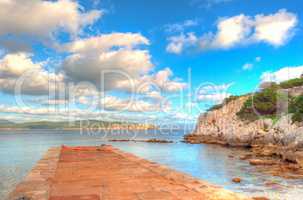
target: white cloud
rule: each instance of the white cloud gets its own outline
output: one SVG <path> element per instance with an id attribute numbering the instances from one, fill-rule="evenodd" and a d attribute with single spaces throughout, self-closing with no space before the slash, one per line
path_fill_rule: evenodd
<path id="1" fill-rule="evenodd" d="M 194 33 L 187 33 L 185 36 L 182 32 L 182 34 L 178 36 L 173 36 L 168 38 L 169 43 L 166 48 L 166 51 L 170 53 L 178 54 L 182 53 L 183 49 L 189 47 L 197 45 L 198 39 Z"/>
<path id="2" fill-rule="evenodd" d="M 140 34 L 136 33 L 112 33 L 110 34 L 106 34 L 98 36 L 82 39 L 80 39 L 64 45 L 63 50 L 75 53 L 87 53 L 91 52 L 92 53 L 97 51 L 98 52 L 102 52 L 111 50 L 111 48 L 116 47 L 121 47 L 131 49 L 137 45 L 149 45 L 149 40 Z"/>
<path id="3" fill-rule="evenodd" d="M 151 74 L 146 74 L 142 76 L 137 79 L 127 80 L 122 81 L 120 80 L 117 84 L 116 89 L 118 89 L 134 93 L 143 94 L 144 94 L 150 97 L 154 97 L 156 98 L 161 96 L 161 93 L 165 94 L 166 93 L 173 93 L 178 92 L 186 88 L 187 84 L 184 82 L 180 80 L 176 79 L 172 79 L 173 77 L 173 73 L 170 68 L 167 67 L 161 70 L 160 70 L 155 73 Z"/>
<path id="4" fill-rule="evenodd" d="M 257 41 L 263 41 L 275 46 L 280 46 L 284 44 L 287 40 L 293 36 L 293 28 L 297 25 L 298 21 L 297 17 L 295 14 L 288 12 L 284 9 L 281 10 L 280 9 L 277 13 L 270 15 L 257 15 L 255 18 L 255 32 L 253 38 Z"/>
<path id="5" fill-rule="evenodd" d="M 153 99 L 160 100 L 164 97 L 161 95 L 161 92 L 155 90 L 153 91 L 146 92 L 146 96 Z"/>
<path id="6" fill-rule="evenodd" d="M 79 34 L 84 26 L 93 24 L 102 14 L 102 12 L 97 10 L 93 10 L 85 12 L 77 2 L 69 0 L 48 1 L 36 0 L 29 0 L 25 1 L 21 0 L 2 0 L 0 3 L 0 35 L 11 34 L 21 36 L 25 35 L 30 36 L 37 37 L 41 39 L 53 39 L 58 32 L 63 31 L 75 36 Z"/>
<path id="7" fill-rule="evenodd" d="M 166 68 L 164 69 L 159 71 L 154 75 L 153 79 L 154 83 L 158 86 L 165 92 L 176 92 L 186 88 L 187 86 L 187 84 L 183 82 L 171 80 L 171 78 L 173 75 L 173 73 L 170 68 Z"/>
<path id="8" fill-rule="evenodd" d="M 96 84 L 97 88 L 103 86 L 106 90 L 115 89 L 120 81 L 127 80 L 131 80 L 139 78 L 141 74 L 148 72 L 153 66 L 150 60 L 150 56 L 147 51 L 139 50 L 116 50 L 118 51 L 105 52 L 98 55 L 73 54 L 67 58 L 64 62 L 64 70 L 67 75 L 71 79 L 76 82 L 83 81 L 88 81 Z M 102 73 L 104 73 L 104 78 L 105 79 L 101 80 Z"/>
<path id="9" fill-rule="evenodd" d="M 246 63 L 242 66 L 242 70 L 249 71 L 247 70 L 252 70 L 256 64 L 261 62 L 262 58 L 258 56 L 258 57 L 255 58 L 252 62 L 248 62 Z"/>
<path id="10" fill-rule="evenodd" d="M 106 96 L 105 98 L 101 99 L 101 108 L 105 110 L 114 111 L 125 112 L 123 111 L 136 112 L 160 112 L 161 110 L 161 104 L 156 104 L 149 102 L 141 100 L 135 99 L 122 99 L 112 96 Z"/>
<path id="11" fill-rule="evenodd" d="M 234 46 L 242 42 L 249 36 L 252 30 L 253 21 L 249 17 L 242 14 L 237 16 L 236 16 L 219 20 L 219 21 L 217 25 L 218 31 L 215 37 L 211 43 L 212 48 L 229 48 Z"/>
<path id="12" fill-rule="evenodd" d="M 243 70 L 251 70 L 253 68 L 253 64 L 251 63 L 245 63 L 242 67 Z"/>
<path id="13" fill-rule="evenodd" d="M 169 24 L 164 26 L 165 31 L 169 33 L 179 32 L 183 32 L 186 28 L 197 26 L 198 24 L 197 20 L 186 20 L 184 21 L 179 23 Z"/>
<path id="14" fill-rule="evenodd" d="M 261 76 L 261 82 L 275 82 L 279 83 L 290 79 L 299 78 L 303 73 L 303 66 L 294 66 L 290 67 L 285 67 L 275 72 L 264 72 Z"/>
<path id="15" fill-rule="evenodd" d="M 191 48 L 197 48 L 201 50 L 218 49 L 226 49 L 241 45 L 246 45 L 263 42 L 275 46 L 283 46 L 294 34 L 294 30 L 298 22 L 297 15 L 283 9 L 273 14 L 267 15 L 261 14 L 254 16 L 247 16 L 243 14 L 227 18 L 219 19 L 217 23 L 217 32 L 204 34 L 200 37 L 195 35 L 195 33 L 183 34 L 175 36 L 168 37 L 169 43 L 166 50 L 171 53 L 180 54 L 186 49 Z"/>
<path id="16" fill-rule="evenodd" d="M 229 2 L 233 1 L 231 0 L 192 0 L 190 4 L 191 4 L 191 5 L 196 7 L 197 6 L 201 8 L 203 7 L 204 8 L 210 8 L 216 5 Z"/>
<path id="17" fill-rule="evenodd" d="M 51 91 L 55 89 L 55 82 L 62 82 L 64 78 L 62 74 L 57 74 L 50 72 L 46 71 L 43 67 L 44 63 L 40 62 L 34 63 L 31 59 L 31 55 L 24 53 L 18 53 L 14 54 L 8 54 L 3 57 L 0 61 L 0 90 L 10 93 L 14 93 L 16 88 L 20 87 L 22 94 L 27 94 L 36 95 L 47 94 Z"/>
<path id="18" fill-rule="evenodd" d="M 63 64 L 63 68 L 68 78 L 75 82 L 84 81 L 88 81 L 94 83 L 99 88 L 104 87 L 105 90 L 117 89 L 124 84 L 131 85 L 131 82 L 138 79 L 143 75 L 147 73 L 152 69 L 153 65 L 151 61 L 151 57 L 148 51 L 138 48 L 139 44 L 146 45 L 150 43 L 146 38 L 139 34 L 124 33 L 114 33 L 86 39 L 82 39 L 66 45 L 64 48 L 68 49 L 72 54 L 66 58 Z M 105 80 L 101 80 L 102 73 L 104 73 Z"/>
<path id="19" fill-rule="evenodd" d="M 33 63 L 30 57 L 30 54 L 22 53 L 17 53 L 15 54 L 8 54 L 3 57 L 0 61 L 0 77 L 4 78 L 5 77 L 16 77 L 20 76 L 24 73 L 29 70 L 36 69 L 40 69 L 42 64 L 43 63 Z"/>
<path id="20" fill-rule="evenodd" d="M 71 52 L 71 55 L 67 57 L 63 63 L 63 67 L 68 79 L 75 82 L 86 81 L 94 83 L 99 89 L 112 90 L 118 90 L 141 93 L 148 93 L 152 92 L 150 86 L 152 85 L 158 88 L 163 92 L 175 92 L 185 88 L 185 83 L 176 80 L 172 80 L 173 74 L 169 67 L 152 74 L 150 73 L 153 66 L 150 55 L 148 51 L 139 47 L 142 45 L 148 45 L 150 41 L 140 34 L 130 33 L 113 33 L 85 39 L 78 40 L 63 46 L 63 49 Z M 104 80 L 101 80 L 102 73 L 104 73 Z"/>
<path id="21" fill-rule="evenodd" d="M 85 10 L 77 1 L 69 0 L 46 1 L 38 0 L 23 1 L 19 0 L 0 1 L 0 32 L 2 48 L 0 58 L 0 91 L 12 94 L 19 85 L 21 92 L 20 96 L 24 97 L 32 107 L 25 107 L 0 105 L 0 111 L 4 113 L 14 113 L 22 117 L 30 117 L 40 119 L 44 118 L 69 119 L 69 117 L 82 118 L 98 118 L 101 110 L 104 113 L 118 111 L 116 116 L 123 112 L 141 113 L 146 112 L 166 112 L 171 106 L 169 101 L 162 101 L 164 93 L 176 92 L 185 88 L 187 84 L 174 77 L 173 73 L 169 67 L 159 71 L 155 71 L 150 52 L 144 48 L 149 44 L 149 40 L 139 33 L 111 33 L 90 37 L 85 32 L 87 27 L 94 24 L 103 13 L 97 10 Z M 42 62 L 34 54 L 24 53 L 30 51 L 30 47 L 34 42 L 45 46 L 47 53 L 41 52 L 42 57 L 47 56 L 50 47 L 54 47 L 57 52 L 55 65 L 48 59 Z M 108 96 L 100 103 L 101 90 L 102 86 L 108 91 L 122 93 L 123 99 L 112 96 Z M 69 83 L 77 85 L 84 82 L 93 84 L 93 90 L 87 90 L 83 88 L 79 91 L 71 90 Z M 142 93 L 138 94 L 141 99 L 124 99 L 130 96 L 128 92 L 132 86 L 140 88 Z M 83 109 L 83 108 L 97 99 L 97 110 Z M 192 20 L 187 20 L 182 23 L 183 28 L 195 26 L 196 22 Z M 63 110 L 70 105 L 74 106 L 81 105 L 81 109 Z M 100 76 L 103 71 L 109 71 L 102 81 Z M 61 44 L 61 33 L 68 42 Z M 194 35 L 186 34 L 190 40 L 194 40 Z M 147 83 L 153 86 L 140 87 Z M 104 110 L 99 109 L 103 101 Z M 63 90 L 62 96 L 58 90 Z M 71 101 L 70 97 L 75 97 Z M 134 83 L 133 86 L 129 81 Z"/>

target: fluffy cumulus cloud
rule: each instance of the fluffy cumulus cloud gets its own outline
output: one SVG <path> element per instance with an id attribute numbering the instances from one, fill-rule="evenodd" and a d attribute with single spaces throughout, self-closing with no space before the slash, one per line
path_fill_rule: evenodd
<path id="1" fill-rule="evenodd" d="M 261 82 L 275 82 L 279 83 L 290 79 L 299 78 L 303 73 L 303 66 L 295 66 L 291 67 L 285 67 L 280 69 L 280 70 L 273 72 L 264 72 L 261 76 Z"/>
<path id="2" fill-rule="evenodd" d="M 44 62 L 33 62 L 30 54 L 24 53 L 17 53 L 13 54 L 8 54 L 4 56 L 0 59 L 0 89 L 5 92 L 14 93 L 19 91 L 23 94 L 37 95 L 48 94 L 50 91 L 55 89 L 55 83 L 63 81 L 63 75 L 50 72 L 44 69 Z"/>
<path id="3" fill-rule="evenodd" d="M 47 1 L 37 0 L 29 0 L 25 1 L 21 0 L 5 0 L 0 2 L 0 35 L 11 34 L 21 36 L 32 36 L 44 39 L 53 39 L 56 33 L 63 31 L 75 36 L 81 32 L 82 28 L 95 22 L 102 14 L 102 12 L 97 10 L 93 10 L 85 12 L 77 2 L 70 0 Z"/>
<path id="4" fill-rule="evenodd" d="M 294 34 L 294 29 L 298 23 L 297 15 L 286 10 L 283 9 L 273 14 L 267 15 L 260 14 L 255 16 L 247 16 L 243 14 L 227 18 L 222 18 L 217 21 L 217 32 L 213 33 L 208 33 L 198 37 L 194 33 L 190 33 L 191 35 L 187 37 L 183 34 L 179 36 L 174 36 L 169 38 L 169 43 L 166 50 L 171 53 L 180 54 L 185 48 L 183 47 L 197 47 L 201 50 L 218 49 L 226 49 L 241 45 L 245 45 L 262 42 L 275 46 L 280 46 L 285 44 Z"/>
<path id="5" fill-rule="evenodd" d="M 233 46 L 238 44 L 247 38 L 250 34 L 253 23 L 250 17 L 249 17 L 242 14 L 237 16 L 229 18 L 219 20 L 218 25 L 217 24 L 218 31 L 214 38 L 212 40 L 214 41 L 209 41 L 212 48 L 228 48 L 233 47 Z"/>
<path id="6" fill-rule="evenodd" d="M 0 61 L 0 74 L 2 78 L 9 77 L 16 77 L 20 76 L 24 73 L 29 70 L 36 69 L 40 69 L 41 67 L 41 63 L 33 63 L 31 59 L 29 54 L 23 53 L 18 53 L 16 54 L 8 54 L 3 57 Z"/>
<path id="7" fill-rule="evenodd" d="M 176 92 L 186 88 L 187 86 L 186 82 L 185 84 L 184 82 L 171 80 L 171 77 L 173 77 L 173 73 L 170 68 L 166 68 L 164 69 L 159 71 L 152 77 L 152 81 L 158 86 L 163 90 L 161 91 L 170 92 Z"/>
<path id="8" fill-rule="evenodd" d="M 292 29 L 297 25 L 298 21 L 297 17 L 295 14 L 288 12 L 285 10 L 280 10 L 276 13 L 271 15 L 257 15 L 255 18 L 255 34 L 254 32 L 253 39 L 257 41 L 263 41 L 275 46 L 280 46 L 284 44 L 293 34 Z"/>
<path id="9" fill-rule="evenodd" d="M 113 33 L 115 34 L 104 35 L 97 37 L 79 40 L 67 45 L 66 47 L 72 54 L 66 58 L 63 63 L 63 69 L 69 79 L 75 82 L 86 81 L 94 83 L 98 87 L 107 90 L 118 89 L 121 83 L 130 82 L 139 79 L 143 75 L 147 73 L 152 69 L 153 65 L 151 61 L 151 57 L 148 51 L 137 47 L 138 44 L 146 45 L 149 43 L 147 39 L 140 34 L 122 33 Z"/>
<path id="10" fill-rule="evenodd" d="M 168 67 L 155 73 L 151 73 L 153 66 L 149 52 L 143 48 L 141 48 L 149 44 L 149 40 L 140 34 L 134 33 L 112 33 L 84 39 L 77 40 L 62 47 L 65 51 L 68 51 L 72 54 L 66 58 L 63 63 L 63 69 L 68 79 L 75 82 L 86 81 L 94 83 L 99 89 L 112 90 L 121 90 L 131 92 L 148 93 L 154 95 L 156 93 L 151 91 L 151 86 L 154 86 L 164 92 L 175 92 L 184 88 L 186 84 L 177 80 L 172 80 L 173 73 Z"/>

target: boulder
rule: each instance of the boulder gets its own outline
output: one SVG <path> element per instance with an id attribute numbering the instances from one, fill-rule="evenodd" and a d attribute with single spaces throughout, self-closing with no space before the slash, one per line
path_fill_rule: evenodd
<path id="1" fill-rule="evenodd" d="M 243 155 L 239 157 L 241 161 L 242 160 L 246 160 L 251 158 L 253 156 L 250 154 L 245 154 L 247 155 Z"/>
<path id="2" fill-rule="evenodd" d="M 249 162 L 251 165 L 273 165 L 277 164 L 277 161 L 272 160 L 268 160 L 254 159 L 250 159 Z"/>
<path id="3" fill-rule="evenodd" d="M 241 178 L 237 177 L 235 178 L 234 178 L 231 180 L 235 183 L 240 183 L 242 181 Z"/>

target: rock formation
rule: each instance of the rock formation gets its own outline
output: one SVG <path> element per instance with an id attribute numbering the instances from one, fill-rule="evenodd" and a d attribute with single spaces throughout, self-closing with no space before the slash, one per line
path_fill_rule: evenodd
<path id="1" fill-rule="evenodd" d="M 248 94 L 247 96 L 243 96 L 229 102 L 222 107 L 203 114 L 199 117 L 197 125 L 193 133 L 185 136 L 185 141 L 189 143 L 207 143 L 241 147 L 252 147 L 253 155 L 261 156 L 276 157 L 283 161 L 295 163 L 303 170 L 303 128 L 302 124 L 296 123 L 292 123 L 291 114 L 285 114 L 279 118 L 276 122 L 268 118 L 263 118 L 253 121 L 243 121 L 237 116 L 237 112 L 239 112 L 243 104 L 249 97 Z M 296 87 L 296 93 L 298 90 Z"/>

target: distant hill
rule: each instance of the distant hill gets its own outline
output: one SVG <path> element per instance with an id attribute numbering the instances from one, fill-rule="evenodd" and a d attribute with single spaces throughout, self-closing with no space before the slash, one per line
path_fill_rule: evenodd
<path id="1" fill-rule="evenodd" d="M 0 125 L 11 125 L 15 124 L 15 123 L 8 120 L 2 119 L 0 119 Z"/>
<path id="2" fill-rule="evenodd" d="M 124 122 L 115 122 L 101 121 L 95 120 L 73 121 L 61 121 L 57 122 L 47 121 L 29 122 L 21 123 L 15 123 L 5 120 L 0 120 L 0 128 L 23 129 L 73 129 L 88 128 L 92 128 L 96 129 L 100 128 L 113 129 L 152 129 L 157 128 L 153 125 L 147 124 L 132 123 Z"/>

